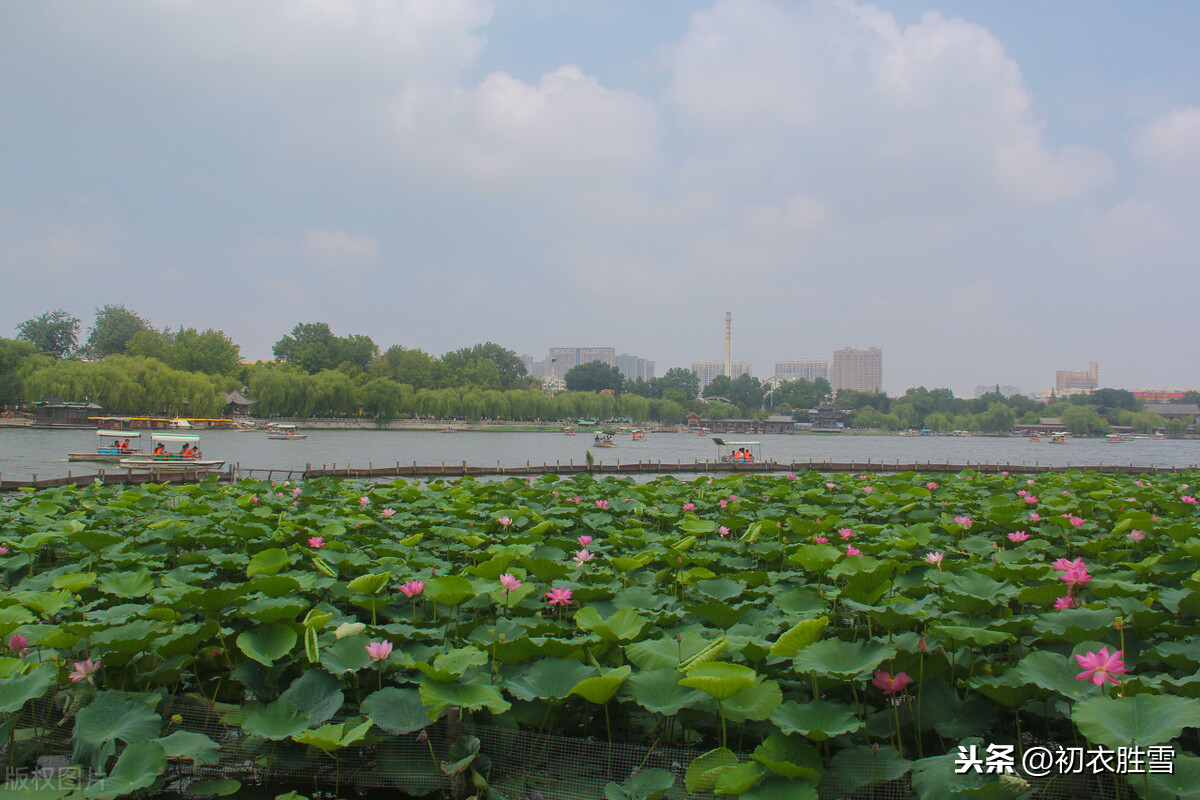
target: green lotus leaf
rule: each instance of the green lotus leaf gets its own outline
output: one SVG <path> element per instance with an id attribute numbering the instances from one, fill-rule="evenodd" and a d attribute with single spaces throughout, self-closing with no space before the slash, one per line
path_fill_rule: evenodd
<path id="1" fill-rule="evenodd" d="M 661 638 L 645 640 L 624 646 L 626 657 L 642 670 L 673 668 L 711 646 L 713 642 L 705 639 L 696 631 L 687 631 L 677 639 L 672 636 L 665 636 Z"/>
<path id="2" fill-rule="evenodd" d="M 1041 650 L 1024 656 L 1015 668 L 1016 676 L 1025 683 L 1041 689 L 1050 689 L 1073 699 L 1081 699 L 1094 693 L 1092 684 L 1087 681 L 1078 681 L 1073 678 L 1080 670 L 1076 660 L 1047 650 Z"/>
<path id="3" fill-rule="evenodd" d="M 723 710 L 727 719 L 733 722 L 744 722 L 750 720 L 760 721 L 768 719 L 773 711 L 779 707 L 782 701 L 782 691 L 777 681 L 760 679 L 755 685 L 745 688 L 723 701 Z"/>
<path id="4" fill-rule="evenodd" d="M 754 670 L 744 665 L 722 662 L 710 662 L 696 665 L 689 670 L 684 678 L 678 680 L 681 686 L 698 689 L 719 701 L 728 699 L 737 693 L 754 685 L 757 676 Z"/>
<path id="5" fill-rule="evenodd" d="M 184 791 L 188 796 L 200 798 L 225 797 L 236 794 L 242 787 L 241 781 L 234 779 L 227 779 L 223 780 L 211 780 L 193 781 L 187 785 Z"/>
<path id="6" fill-rule="evenodd" d="M 972 795 L 966 793 L 966 790 L 982 787 L 996 779 L 992 776 L 970 770 L 960 774 L 958 770 L 958 751 L 943 755 L 925 758 L 912 762 L 912 786 L 921 800 L 968 800 Z M 966 739 L 960 743 L 964 748 L 974 744 L 977 748 L 982 740 L 974 739 Z"/>
<path id="7" fill-rule="evenodd" d="M 45 619 L 49 620 L 67 608 L 75 605 L 74 595 L 65 589 L 53 592 L 41 591 L 25 591 L 14 593 L 14 597 L 30 609 L 36 612 Z"/>
<path id="8" fill-rule="evenodd" d="M 1194 794 L 1196 786 L 1200 785 L 1200 758 L 1176 751 L 1171 762 L 1171 773 L 1158 772 L 1147 776 L 1148 797 L 1156 799 L 1161 798 L 1187 798 Z M 1130 781 L 1139 794 L 1144 790 L 1140 780 L 1135 779 Z"/>
<path id="9" fill-rule="evenodd" d="M 801 650 L 793 660 L 795 671 L 846 680 L 855 680 L 878 667 L 884 659 L 892 657 L 896 652 L 894 647 L 877 641 L 867 641 L 847 642 L 835 639 L 827 639 L 815 643 Z"/>
<path id="10" fill-rule="evenodd" d="M 646 620 L 630 607 L 623 607 L 605 620 L 593 606 L 585 606 L 576 613 L 575 620 L 580 629 L 594 632 L 607 641 L 631 641 L 638 636 L 646 624 Z"/>
<path id="11" fill-rule="evenodd" d="M 106 761 L 115 751 L 115 743 L 118 739 L 128 744 L 139 740 L 157 738 L 161 733 L 162 719 L 147 703 L 121 692 L 109 690 L 99 692 L 92 703 L 77 713 L 72 738 L 74 752 L 73 759 L 79 763 L 89 763 L 95 771 L 102 771 Z"/>
<path id="12" fill-rule="evenodd" d="M 746 762 L 722 772 L 717 778 L 714 788 L 716 794 L 740 795 L 749 790 L 762 778 L 765 773 L 764 769 L 756 762 Z"/>
<path id="13" fill-rule="evenodd" d="M 154 583 L 147 569 L 143 567 L 133 572 L 122 572 L 106 576 L 99 580 L 98 587 L 102 592 L 122 598 L 134 598 L 148 596 L 154 590 Z"/>
<path id="14" fill-rule="evenodd" d="M 425 582 L 424 594 L 431 600 L 442 605 L 456 606 L 476 596 L 475 589 L 467 579 L 457 576 L 440 576 Z"/>
<path id="15" fill-rule="evenodd" d="M 609 559 L 609 564 L 617 571 L 621 573 L 626 573 L 643 567 L 652 560 L 650 556 L 632 557 L 622 556 L 618 556 Z"/>
<path id="16" fill-rule="evenodd" d="M 289 702 L 280 700 L 265 706 L 250 705 L 240 726 L 246 733 L 274 741 L 286 739 L 308 728 L 308 717 Z"/>
<path id="17" fill-rule="evenodd" d="M 759 785 L 740 795 L 741 800 L 818 800 L 818 794 L 816 788 L 802 780 L 777 777 L 772 777 L 762 781 Z"/>
<path id="18" fill-rule="evenodd" d="M 161 744 L 152 740 L 140 740 L 129 744 L 121 754 L 112 770 L 103 778 L 88 785 L 84 791 L 84 797 L 88 800 L 114 800 L 118 797 L 129 795 L 154 785 L 159 775 L 166 769 L 167 757 Z"/>
<path id="19" fill-rule="evenodd" d="M 816 742 L 824 741 L 833 737 L 861 729 L 865 723 L 856 713 L 853 707 L 821 699 L 802 704 L 792 701 L 785 702 L 772 712 L 770 718 L 785 734 L 798 733 Z"/>
<path id="20" fill-rule="evenodd" d="M 968 687 L 1009 708 L 1019 708 L 1035 694 L 1033 688 L 1026 683 L 1016 669 L 1008 669 L 1001 676 L 981 675 L 964 682 Z"/>
<path id="21" fill-rule="evenodd" d="M 1200 637 L 1190 637 L 1182 641 L 1160 642 L 1144 653 L 1145 655 L 1160 658 L 1175 669 L 1193 671 L 1200 663 Z"/>
<path id="22" fill-rule="evenodd" d="M 994 703 L 978 693 L 969 693 L 962 699 L 946 681 L 938 679 L 927 681 L 922 688 L 920 699 L 923 727 L 932 727 L 940 736 L 956 740 L 971 736 L 982 735 L 990 730 L 997 717 L 997 709 Z"/>
<path id="23" fill-rule="evenodd" d="M 431 722 L 417 689 L 409 688 L 385 687 L 364 699 L 360 707 L 362 712 L 378 727 L 391 734 L 402 735 L 415 732 L 428 726 Z"/>
<path id="24" fill-rule="evenodd" d="M 308 726 L 318 726 L 332 718 L 340 709 L 344 701 L 344 696 L 337 679 L 323 670 L 311 669 L 293 681 L 286 691 L 281 694 L 279 699 L 290 703 L 306 716 Z"/>
<path id="25" fill-rule="evenodd" d="M 604 790 L 606 800 L 659 800 L 675 784 L 675 776 L 666 770 L 660 769 L 643 769 L 623 785 L 619 785 L 614 782 L 607 783 Z"/>
<path id="26" fill-rule="evenodd" d="M 196 764 L 207 765 L 214 765 L 220 762 L 220 746 L 206 735 L 188 731 L 178 730 L 165 737 L 154 740 L 163 747 L 166 758 L 171 759 L 187 758 Z"/>
<path id="27" fill-rule="evenodd" d="M 480 742 L 478 738 L 473 736 L 463 736 L 456 740 L 449 750 L 448 756 L 453 761 L 442 761 L 439 766 L 444 774 L 451 776 L 465 771 L 478 757 Z"/>
<path id="28" fill-rule="evenodd" d="M 368 595 L 373 595 L 377 594 L 387 585 L 391 578 L 391 572 L 385 572 L 383 573 L 362 575 L 352 580 L 347 584 L 347 588 L 351 591 L 357 592 Z M 458 603 L 449 603 L 455 605 Z"/>
<path id="29" fill-rule="evenodd" d="M 641 670 L 631 676 L 624 686 L 639 705 L 649 711 L 666 716 L 673 716 L 683 709 L 696 706 L 704 700 L 705 694 L 697 689 L 690 689 L 679 685 L 679 671 L 673 668 Z"/>
<path id="30" fill-rule="evenodd" d="M 292 622 L 310 606 L 305 600 L 298 598 L 277 598 L 259 597 L 244 604 L 240 609 L 239 613 L 261 623 L 266 624 L 285 621 Z"/>
<path id="31" fill-rule="evenodd" d="M 803 620 L 781 635 L 772 645 L 770 649 L 770 655 L 779 657 L 792 658 L 803 648 L 818 641 L 828 625 L 829 620 L 826 615 L 818 618 Z"/>
<path id="32" fill-rule="evenodd" d="M 576 684 L 571 690 L 571 694 L 579 695 L 590 702 L 597 704 L 607 703 L 631 674 L 631 667 L 626 665 L 617 668 L 604 671 L 601 675 L 587 678 Z"/>
<path id="33" fill-rule="evenodd" d="M 800 778 L 815 786 L 821 781 L 822 765 L 819 753 L 812 747 L 784 734 L 774 733 L 761 743 L 750 756 L 774 775 L 790 778 Z"/>
<path id="34" fill-rule="evenodd" d="M 1163 744 L 1179 736 L 1185 728 L 1200 728 L 1200 700 L 1166 695 L 1137 694 L 1132 696 L 1118 697 L 1098 696 L 1079 701 L 1072 711 L 1072 720 L 1089 741 L 1112 748 Z"/>
<path id="35" fill-rule="evenodd" d="M 1010 633 L 975 627 L 946 625 L 939 624 L 930 627 L 930 633 L 938 638 L 954 645 L 968 645 L 976 647 L 985 647 L 1014 641 L 1015 637 Z"/>
<path id="36" fill-rule="evenodd" d="M 250 558 L 246 571 L 248 578 L 259 575 L 266 576 L 271 576 L 275 575 L 288 566 L 292 558 L 286 550 L 279 548 L 270 548 L 259 552 Z"/>
<path id="37" fill-rule="evenodd" d="M 293 734 L 290 738 L 298 743 L 316 747 L 327 753 L 347 747 L 363 739 L 371 728 L 372 722 L 369 720 L 350 727 L 351 722 L 328 724 L 312 730 L 306 730 Z"/>
<path id="38" fill-rule="evenodd" d="M 527 701 L 538 700 L 561 701 L 569 697 L 573 688 L 582 681 L 596 675 L 596 669 L 574 659 L 543 658 L 537 660 L 518 676 L 505 681 L 504 688 L 509 694 L 518 699 Z M 674 680 L 675 672 L 671 671 Z"/>
<path id="39" fill-rule="evenodd" d="M 718 601 L 710 601 L 699 604 L 691 604 L 685 607 L 689 613 L 712 624 L 721 629 L 727 629 L 738 623 L 750 610 L 749 604 L 742 604 L 738 606 L 732 606 L 727 603 Z"/>
<path id="40" fill-rule="evenodd" d="M 510 709 L 512 705 L 504 699 L 496 687 L 488 685 L 443 683 L 423 678 L 420 684 L 420 697 L 427 710 L 427 714 L 431 720 L 437 719 L 447 707 L 458 706 L 469 709 L 487 708 L 494 714 L 501 714 Z"/>
<path id="41" fill-rule="evenodd" d="M 1114 609 L 1096 609 L 1078 608 L 1043 613 L 1034 624 L 1034 630 L 1045 638 L 1053 640 L 1060 639 L 1075 643 L 1101 638 L 1112 629 L 1118 614 Z"/>
<path id="42" fill-rule="evenodd" d="M 539 582 L 549 584 L 567 577 L 571 571 L 566 562 L 542 558 L 525 557 L 520 560 L 520 565 L 537 578 Z"/>
<path id="43" fill-rule="evenodd" d="M 789 563 L 794 564 L 812 572 L 824 573 L 830 566 L 838 562 L 843 557 L 843 551 L 827 544 L 800 545 L 787 559 Z"/>
<path id="44" fill-rule="evenodd" d="M 717 781 L 721 775 L 737 766 L 739 762 L 737 756 L 727 748 L 716 748 L 694 759 L 689 765 L 685 774 L 685 787 L 689 793 L 697 793 L 710 791 L 715 788 Z"/>
<path id="45" fill-rule="evenodd" d="M 298 635 L 293 627 L 280 623 L 267 625 L 239 634 L 236 641 L 238 648 L 248 657 L 262 664 L 269 666 L 290 653 L 297 643 Z"/>
<path id="46" fill-rule="evenodd" d="M 725 578 L 717 578 L 698 581 L 695 585 L 697 590 L 703 594 L 715 600 L 722 601 L 738 597 L 746 590 L 746 583 Z"/>
<path id="47" fill-rule="evenodd" d="M 828 791 L 831 796 L 840 797 L 852 794 L 862 787 L 883 783 L 899 778 L 908 771 L 912 763 L 900 756 L 895 748 L 888 746 L 879 746 L 877 750 L 869 746 L 859 746 L 840 751 L 834 756 L 821 781 L 822 793 Z"/>
<path id="48" fill-rule="evenodd" d="M 471 667 L 485 666 L 488 662 L 488 654 L 473 645 L 438 654 L 434 659 L 432 664 L 424 661 L 417 661 L 413 665 L 434 680 L 442 682 L 450 682 L 457 681 Z"/>
<path id="49" fill-rule="evenodd" d="M 56 670 L 51 664 L 40 664 L 30 672 L 0 679 L 0 713 L 11 713 L 19 710 L 30 700 L 44 695 L 58 674 Z"/>
<path id="50" fill-rule="evenodd" d="M 54 578 L 51 584 L 54 589 L 61 589 L 73 593 L 78 593 L 96 582 L 97 578 L 96 573 L 65 573 Z"/>
<path id="51" fill-rule="evenodd" d="M 301 588 L 300 581 L 293 577 L 286 575 L 272 574 L 274 575 L 259 575 L 244 583 L 244 590 L 248 593 L 259 592 L 270 598 L 279 598 L 292 594 Z"/>

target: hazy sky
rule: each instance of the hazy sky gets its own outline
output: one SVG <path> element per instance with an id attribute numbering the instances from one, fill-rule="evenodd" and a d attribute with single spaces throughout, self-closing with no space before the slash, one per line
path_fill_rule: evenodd
<path id="1" fill-rule="evenodd" d="M 96 306 L 120 302 L 161 326 L 221 327 L 249 358 L 263 358 L 297 322 L 327 321 L 335 331 L 439 354 L 488 339 L 540 358 L 553 346 L 609 346 L 655 360 L 660 370 L 724 356 L 724 312 L 733 312 L 734 352 L 764 378 L 782 358 L 828 358 L 840 346 L 883 348 L 885 390 L 947 386 L 967 396 L 982 382 L 1049 390 L 1056 369 L 1083 369 L 1095 359 L 1105 386 L 1200 386 L 1197 259 L 1200 252 L 1200 2 L 889 0 L 874 5 L 820 0 L 653 0 L 62 0 L 3 3 L 0 30 L 0 335 L 13 336 L 19 321 L 59 306 L 91 323 Z"/>

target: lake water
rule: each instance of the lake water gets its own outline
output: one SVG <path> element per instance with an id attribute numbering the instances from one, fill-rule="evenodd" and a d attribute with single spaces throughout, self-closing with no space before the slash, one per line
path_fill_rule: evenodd
<path id="1" fill-rule="evenodd" d="M 567 436 L 557 433 L 324 430 L 306 430 L 306 439 L 289 441 L 269 440 L 262 431 L 248 433 L 218 430 L 201 432 L 201 445 L 205 458 L 221 459 L 244 468 L 302 470 L 307 465 L 379 467 L 397 464 L 494 466 L 515 468 L 530 464 L 582 463 L 589 448 L 599 463 L 715 461 L 717 449 L 709 435 L 650 433 L 645 441 L 633 441 L 627 434 L 615 436 L 617 448 L 594 449 L 589 435 Z M 843 462 L 1003 464 L 1026 467 L 1128 465 L 1147 467 L 1197 468 L 1200 463 L 1200 440 L 1135 440 L 1113 443 L 1100 439 L 1073 439 L 1063 446 L 1021 437 L 869 436 L 834 434 L 736 436 L 761 442 L 762 457 L 779 462 Z M 95 451 L 94 430 L 48 430 L 0 427 L 0 475 L 7 479 L 47 478 L 91 474 L 114 465 L 67 461 L 66 453 Z"/>

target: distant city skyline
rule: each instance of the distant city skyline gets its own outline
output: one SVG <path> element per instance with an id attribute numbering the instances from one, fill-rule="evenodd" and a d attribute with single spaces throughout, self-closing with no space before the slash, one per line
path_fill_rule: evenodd
<path id="1" fill-rule="evenodd" d="M 967 398 L 979 384 L 1014 385 L 1030 393 L 1055 389 L 1055 373 L 1099 362 L 1102 386 L 1136 387 L 1200 386 L 1200 361 L 1184 357 L 1195 338 L 1195 254 L 1200 247 L 1200 82 L 1195 79 L 1200 2 L 1058 3 L 951 0 L 705 0 L 694 2 L 495 0 L 341 0 L 175 3 L 154 0 L 7 2 L 0 38 L 0 144 L 7 156 L 0 185 L 0 335 L 12 338 L 22 320 L 61 307 L 90 324 L 95 307 L 122 303 L 161 328 L 220 328 L 252 359 L 270 359 L 272 345 L 300 322 L 326 321 L 335 332 L 439 355 L 485 341 L 534 355 L 564 342 L 597 343 L 655 362 L 657 372 L 724 357 L 724 313 L 733 313 L 733 354 L 768 380 L 776 360 L 828 358 L 846 344 L 885 350 L 884 392 L 946 387 Z"/>

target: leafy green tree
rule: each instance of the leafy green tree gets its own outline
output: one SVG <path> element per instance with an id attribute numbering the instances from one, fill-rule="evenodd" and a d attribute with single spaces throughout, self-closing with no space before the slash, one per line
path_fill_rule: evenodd
<path id="1" fill-rule="evenodd" d="M 364 371 L 378 355 L 378 348 L 369 337 L 358 335 L 343 337 L 335 336 L 327 323 L 298 323 L 289 335 L 276 342 L 272 349 L 276 359 L 296 365 L 306 372 L 313 374 L 337 368 L 341 363 L 349 363 Z"/>
<path id="2" fill-rule="evenodd" d="M 174 333 L 168 330 L 147 329 L 136 333 L 125 343 L 125 354 L 136 357 L 154 358 L 167 364 L 174 363 Z"/>
<path id="3" fill-rule="evenodd" d="M 24 321 L 17 326 L 18 334 L 17 338 L 31 344 L 41 352 L 55 359 L 65 359 L 75 351 L 82 321 L 60 308 Z"/>
<path id="4" fill-rule="evenodd" d="M 715 376 L 703 389 L 701 395 L 703 398 L 717 397 L 722 397 L 731 400 L 734 392 L 734 386 L 731 378 L 723 374 Z"/>
<path id="5" fill-rule="evenodd" d="M 22 374 L 23 367 L 31 362 L 37 351 L 33 345 L 27 342 L 10 339 L 0 338 L 0 405 L 15 405 L 25 399 Z"/>
<path id="6" fill-rule="evenodd" d="M 986 412 L 980 414 L 976 429 L 985 432 L 996 432 L 1011 431 L 1015 420 L 1015 414 L 1009 406 L 1002 402 L 997 401 L 991 403 Z"/>
<path id="7" fill-rule="evenodd" d="M 837 393 L 834 404 L 838 408 L 849 410 L 858 410 L 869 406 L 883 413 L 888 413 L 890 406 L 890 401 L 885 393 L 868 393 L 855 390 L 843 389 Z"/>
<path id="8" fill-rule="evenodd" d="M 762 406 L 766 391 L 761 380 L 749 374 L 743 374 L 732 382 L 731 393 L 728 398 L 746 414 L 758 411 Z"/>
<path id="9" fill-rule="evenodd" d="M 373 416 L 380 427 L 386 426 L 388 422 L 400 416 L 413 395 L 412 387 L 405 384 L 400 384 L 388 378 L 375 378 L 364 385 L 358 392 L 364 413 Z"/>
<path id="10" fill-rule="evenodd" d="M 392 346 L 371 363 L 368 373 L 373 377 L 385 377 L 412 386 L 415 391 L 436 388 L 446 384 L 447 366 L 439 360 L 418 349 L 407 349 L 400 346 Z"/>
<path id="11" fill-rule="evenodd" d="M 458 383 L 472 383 L 483 388 L 506 389 L 516 389 L 527 385 L 527 372 L 524 361 L 513 351 L 492 342 L 487 342 L 443 354 L 441 360 L 452 375 L 461 375 Z M 489 362 L 495 370 L 482 366 L 481 362 Z M 489 385 L 481 384 L 479 380 L 487 380 Z"/>
<path id="12" fill-rule="evenodd" d="M 1195 404 L 1200 405 L 1200 391 L 1194 390 L 1189 390 L 1183 394 L 1180 398 L 1171 401 L 1172 403 L 1181 404 Z"/>
<path id="13" fill-rule="evenodd" d="M 170 363 L 176 368 L 192 372 L 200 372 L 213 375 L 230 375 L 238 369 L 240 357 L 240 347 L 221 331 L 210 329 L 198 333 L 193 327 L 179 330 L 175 337 Z"/>
<path id="14" fill-rule="evenodd" d="M 823 378 L 819 378 L 815 381 L 800 379 L 782 382 L 772 391 L 772 402 L 777 409 L 784 405 L 789 405 L 793 410 L 805 412 L 819 406 L 832 391 L 829 382 Z"/>
<path id="15" fill-rule="evenodd" d="M 655 379 L 661 387 L 661 391 L 658 396 L 668 400 L 670 390 L 677 390 L 670 398 L 681 397 L 681 405 L 688 405 L 699 396 L 700 384 L 698 375 L 690 369 L 676 367 L 670 369 L 660 378 Z"/>
<path id="16" fill-rule="evenodd" d="M 1064 427 L 1073 434 L 1097 436 L 1107 434 L 1110 430 L 1108 424 L 1092 408 L 1083 406 L 1074 406 L 1067 409 L 1061 416 Z"/>
<path id="17" fill-rule="evenodd" d="M 608 365 L 601 361 L 595 360 L 572 368 L 565 374 L 564 379 L 568 391 L 577 392 L 598 392 L 607 388 L 620 393 L 625 378 L 615 366 Z"/>
<path id="18" fill-rule="evenodd" d="M 110 355 L 125 354 L 128 341 L 137 333 L 152 329 L 149 321 L 123 306 L 110 304 L 96 309 L 94 322 L 90 330 L 85 349 L 92 358 L 103 358 Z"/>
<path id="19" fill-rule="evenodd" d="M 1185 438 L 1192 421 L 1185 417 L 1167 419 L 1164 425 L 1166 438 L 1175 439 L 1180 439 Z"/>

